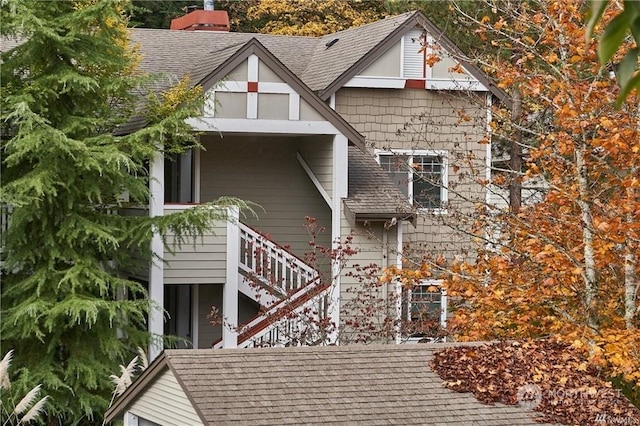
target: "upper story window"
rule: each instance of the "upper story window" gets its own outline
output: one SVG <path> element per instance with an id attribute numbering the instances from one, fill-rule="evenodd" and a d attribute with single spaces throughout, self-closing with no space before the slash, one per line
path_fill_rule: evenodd
<path id="1" fill-rule="evenodd" d="M 376 156 L 380 164 L 403 193 L 419 208 L 429 209 L 435 212 L 446 213 L 446 204 L 448 200 L 447 181 L 447 151 L 423 150 L 395 150 L 393 151 L 376 151 Z"/>

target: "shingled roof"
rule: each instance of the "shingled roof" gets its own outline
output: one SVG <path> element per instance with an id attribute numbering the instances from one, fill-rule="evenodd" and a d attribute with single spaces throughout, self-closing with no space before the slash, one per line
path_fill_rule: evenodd
<path id="1" fill-rule="evenodd" d="M 535 420 L 535 413 L 517 406 L 485 405 L 476 400 L 472 394 L 454 392 L 444 387 L 441 378 L 428 367 L 432 354 L 443 344 L 420 344 L 416 345 L 398 345 L 305 347 L 211 350 L 166 350 L 106 413 L 107 420 L 112 421 L 125 412 L 153 381 L 154 377 L 169 369 L 174 375 L 204 424 L 249 424 L 253 425 L 296 424 L 422 424 L 527 425 L 540 425 Z"/>
<path id="2" fill-rule="evenodd" d="M 141 57 L 140 69 L 149 72 L 164 72 L 179 78 L 188 73 L 194 75 L 194 82 L 205 72 L 211 72 L 244 44 L 255 38 L 292 72 L 296 75 L 312 90 L 325 100 L 351 78 L 380 56 L 408 30 L 420 25 L 425 28 L 448 50 L 458 56 L 463 56 L 452 41 L 420 12 L 413 11 L 320 37 L 311 37 L 242 33 L 224 33 L 139 29 L 131 30 L 131 40 L 138 44 Z M 509 101 L 503 91 L 492 84 L 477 67 L 463 61 L 463 65 L 501 100 Z"/>
<path id="3" fill-rule="evenodd" d="M 406 197 L 393 182 L 371 155 L 362 152 L 354 147 L 349 147 L 348 180 L 349 184 L 348 191 L 348 196 L 344 201 L 345 206 L 356 220 L 387 220 L 392 218 L 413 220 L 415 213 L 413 207 L 408 201 Z"/>

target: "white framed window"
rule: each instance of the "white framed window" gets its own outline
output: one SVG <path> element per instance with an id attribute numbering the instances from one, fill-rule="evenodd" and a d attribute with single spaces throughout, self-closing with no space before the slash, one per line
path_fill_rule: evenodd
<path id="1" fill-rule="evenodd" d="M 446 213 L 446 207 L 448 199 L 448 164 L 447 151 L 439 150 L 376 150 L 375 154 L 378 162 L 400 189 L 416 207 L 430 210 L 437 213 Z"/>
<path id="2" fill-rule="evenodd" d="M 400 311 L 402 328 L 401 333 L 398 337 L 400 342 L 404 339 L 408 343 L 422 341 L 426 339 L 430 341 L 439 341 L 444 338 L 443 330 L 444 332 L 447 322 L 447 299 L 446 290 L 442 289 L 442 280 L 423 280 L 411 288 L 402 290 L 402 305 Z"/>
<path id="3" fill-rule="evenodd" d="M 442 288 L 442 280 L 424 280 L 407 291 L 406 305 L 406 320 L 416 321 L 422 318 L 427 317 L 439 320 L 441 327 L 446 327 L 447 317 L 447 301 L 446 290 Z"/>

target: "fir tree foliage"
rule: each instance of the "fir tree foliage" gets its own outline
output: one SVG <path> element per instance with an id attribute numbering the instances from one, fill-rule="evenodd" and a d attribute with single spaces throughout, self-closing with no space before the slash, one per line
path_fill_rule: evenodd
<path id="1" fill-rule="evenodd" d="M 146 346 L 152 337 L 145 331 L 149 302 L 144 285 L 124 278 L 121 271 L 134 268 L 133 259 L 152 259 L 149 244 L 154 232 L 175 234 L 179 242 L 188 243 L 207 229 L 214 219 L 224 219 L 226 205 L 242 203 L 230 198 L 183 212 L 155 218 L 117 214 L 132 203 L 146 204 L 149 199 L 148 165 L 160 146 L 175 153 L 198 146 L 195 138 L 183 119 L 198 114 L 203 97 L 186 83 L 161 95 L 154 94 L 150 107 L 145 107 L 139 95 L 158 84 L 135 72 L 136 54 L 127 41 L 127 2 L 119 0 L 87 0 L 47 2 L 31 0 L 1 0 L 0 32 L 4 40 L 1 74 L 2 175 L 0 198 L 4 211 L 10 211 L 10 222 L 2 237 L 3 255 L 0 334 L 3 348 L 15 348 L 16 390 L 26 392 L 38 383 L 49 397 L 48 423 L 71 424 L 97 424 L 109 401 L 112 389 L 109 377 L 138 346 Z M 146 127 L 128 134 L 119 130 L 135 116 L 146 118 Z M 126 192 L 129 202 L 122 201 Z"/>

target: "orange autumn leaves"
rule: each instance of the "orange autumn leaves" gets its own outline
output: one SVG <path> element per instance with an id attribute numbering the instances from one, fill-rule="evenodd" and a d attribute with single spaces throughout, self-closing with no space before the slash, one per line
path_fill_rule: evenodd
<path id="1" fill-rule="evenodd" d="M 593 362 L 605 368 L 611 376 L 619 376 L 640 386 L 640 191 L 640 115 L 638 94 L 634 92 L 618 110 L 614 104 L 619 90 L 610 68 L 599 65 L 595 44 L 586 46 L 582 3 L 569 0 L 525 2 L 499 2 L 498 18 L 479 20 L 477 34 L 502 52 L 484 62 L 484 68 L 506 91 L 516 87 L 523 97 L 523 114 L 520 122 L 528 166 L 524 179 L 544 180 L 547 189 L 543 201 L 522 208 L 517 214 L 496 211 L 490 206 L 480 206 L 476 222 L 477 254 L 473 262 L 459 262 L 452 265 L 446 276 L 445 286 L 455 311 L 449 323 L 450 332 L 462 340 L 537 338 L 557 336 L 585 351 Z M 509 111 L 495 109 L 496 132 L 511 125 Z M 614 14 L 613 10 L 605 12 L 604 23 Z M 618 53 L 622 57 L 631 44 Z"/>

